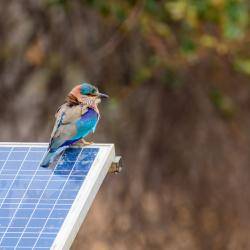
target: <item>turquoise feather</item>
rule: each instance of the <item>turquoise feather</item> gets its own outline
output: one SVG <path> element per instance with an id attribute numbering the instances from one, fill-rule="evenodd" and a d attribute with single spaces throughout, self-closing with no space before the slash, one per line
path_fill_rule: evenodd
<path id="1" fill-rule="evenodd" d="M 66 148 L 72 144 L 82 139 L 91 133 L 95 131 L 97 125 L 100 117 L 97 105 L 100 102 L 99 95 L 107 96 L 104 94 L 100 94 L 96 87 L 85 83 L 74 88 L 70 93 L 69 98 L 67 102 L 61 106 L 56 114 L 56 121 L 51 136 L 50 142 L 47 153 L 43 160 L 41 164 L 42 167 L 48 167 L 53 160 Z M 86 103 L 83 103 L 82 100 L 86 100 Z M 90 93 L 90 96 L 87 94 Z"/>

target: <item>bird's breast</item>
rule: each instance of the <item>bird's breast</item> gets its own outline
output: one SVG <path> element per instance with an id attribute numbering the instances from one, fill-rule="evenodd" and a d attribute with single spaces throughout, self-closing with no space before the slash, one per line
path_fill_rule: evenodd
<path id="1" fill-rule="evenodd" d="M 94 109 L 90 108 L 88 108 L 88 111 L 81 116 L 81 120 L 86 121 L 91 120 L 89 121 L 94 120 L 98 120 L 99 116 L 99 115 Z"/>
<path id="2" fill-rule="evenodd" d="M 85 112 L 77 122 L 77 128 L 78 132 L 83 133 L 83 134 L 90 130 L 93 130 L 96 126 L 99 119 L 99 117 L 98 113 L 93 110 L 94 109 L 89 108 L 87 112 Z"/>

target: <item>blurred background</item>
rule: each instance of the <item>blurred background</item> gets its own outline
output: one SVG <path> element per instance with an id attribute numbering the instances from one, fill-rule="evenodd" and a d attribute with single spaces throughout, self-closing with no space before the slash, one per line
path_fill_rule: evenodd
<path id="1" fill-rule="evenodd" d="M 117 154 L 123 155 L 125 169 L 121 174 L 107 177 L 72 247 L 73 250 L 132 250 L 201 250 L 239 250 L 250 249 L 250 193 L 249 189 L 250 177 L 250 47 L 249 18 L 250 4 L 248 0 L 108 0 L 10 0 L 0 2 L 0 94 L 1 104 L 0 141 L 20 141 L 47 142 L 54 122 L 54 113 L 72 87 L 84 81 L 93 83 L 112 97 L 100 105 L 102 116 L 96 132 L 89 141 L 115 143 Z"/>

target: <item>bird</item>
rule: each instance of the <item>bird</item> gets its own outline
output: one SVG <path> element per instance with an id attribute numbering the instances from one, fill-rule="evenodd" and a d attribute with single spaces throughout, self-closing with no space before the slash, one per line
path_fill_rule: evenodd
<path id="1" fill-rule="evenodd" d="M 55 116 L 56 120 L 52 131 L 48 148 L 44 158 L 41 163 L 41 167 L 47 168 L 66 148 L 75 143 L 82 145 L 87 145 L 92 144 L 92 142 L 88 142 L 83 139 L 92 132 L 94 133 L 100 118 L 100 114 L 99 110 L 97 106 L 101 101 L 101 99 L 110 97 L 106 94 L 100 93 L 97 87 L 89 83 L 83 83 L 74 87 L 69 93 L 66 98 L 65 103 L 60 106 L 56 112 Z"/>

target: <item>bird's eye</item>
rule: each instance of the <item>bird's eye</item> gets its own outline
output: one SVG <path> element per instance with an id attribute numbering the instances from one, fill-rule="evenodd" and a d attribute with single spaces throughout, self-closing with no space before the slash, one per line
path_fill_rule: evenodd
<path id="1" fill-rule="evenodd" d="M 90 93 L 86 95 L 90 96 L 96 96 L 97 90 L 93 89 L 89 92 Z"/>

